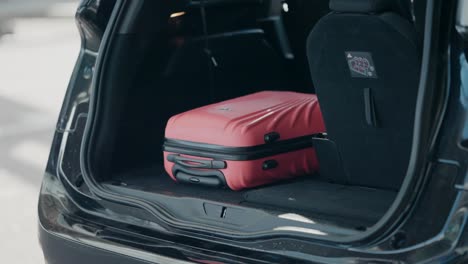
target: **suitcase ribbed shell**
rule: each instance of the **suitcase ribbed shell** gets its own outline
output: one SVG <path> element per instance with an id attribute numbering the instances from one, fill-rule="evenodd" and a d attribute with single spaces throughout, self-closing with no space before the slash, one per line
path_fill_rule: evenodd
<path id="1" fill-rule="evenodd" d="M 279 141 L 326 132 L 316 95 L 291 92 L 264 91 L 230 100 L 194 109 L 174 116 L 168 121 L 166 129 L 166 138 L 232 147 L 245 147 L 265 144 L 264 136 L 269 133 L 275 132 L 280 135 Z"/>

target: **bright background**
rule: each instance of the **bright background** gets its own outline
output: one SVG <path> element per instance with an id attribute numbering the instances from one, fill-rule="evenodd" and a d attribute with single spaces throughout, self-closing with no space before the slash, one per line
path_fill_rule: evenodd
<path id="1" fill-rule="evenodd" d="M 39 189 L 61 104 L 79 51 L 80 43 L 79 35 L 73 18 L 78 0 L 0 0 L 0 263 L 37 264 L 44 263 L 38 242 L 37 229 L 37 202 Z"/>

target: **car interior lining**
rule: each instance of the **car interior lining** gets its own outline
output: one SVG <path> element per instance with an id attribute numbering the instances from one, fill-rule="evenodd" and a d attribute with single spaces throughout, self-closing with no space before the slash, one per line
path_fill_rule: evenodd
<path id="1" fill-rule="evenodd" d="M 412 1 L 286 0 L 230 0 L 162 1 L 145 1 L 135 33 L 115 35 L 113 39 L 109 66 L 103 74 L 106 81 L 100 92 L 98 119 L 93 131 L 94 142 L 90 158 L 93 175 L 104 186 L 120 186 L 136 192 L 156 193 L 174 197 L 190 197 L 260 209 L 275 215 L 291 213 L 363 231 L 374 224 L 384 215 L 395 199 L 408 166 L 419 76 L 421 46 L 414 20 L 414 13 Z M 320 172 L 290 180 L 236 192 L 225 188 L 213 188 L 176 183 L 164 171 L 162 152 L 166 122 L 173 115 L 198 107 L 264 90 L 317 93 L 327 128 L 327 139 L 314 142 L 321 166 Z M 373 60 L 377 77 L 355 78 L 351 75 L 346 56 L 353 56 L 364 49 Z"/>

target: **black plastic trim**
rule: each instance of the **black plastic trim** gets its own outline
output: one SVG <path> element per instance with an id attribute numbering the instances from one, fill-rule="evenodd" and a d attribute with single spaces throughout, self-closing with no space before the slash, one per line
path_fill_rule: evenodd
<path id="1" fill-rule="evenodd" d="M 365 114 L 365 115 L 368 126 L 377 127 L 377 120 L 376 115 L 375 104 L 373 96 L 370 88 L 365 88 L 364 91 Z"/>
<path id="2" fill-rule="evenodd" d="M 172 169 L 172 172 L 175 178 L 179 181 L 193 184 L 197 182 L 190 181 L 190 177 L 196 177 L 200 180 L 198 184 L 203 185 L 217 187 L 226 187 L 227 183 L 224 175 L 221 171 L 217 170 L 197 170 L 186 168 L 182 166 L 175 164 Z M 215 184 L 213 180 L 217 180 L 219 182 Z"/>
<path id="3" fill-rule="evenodd" d="M 179 165 L 182 166 L 190 168 L 207 169 L 225 169 L 227 165 L 225 161 L 215 160 L 206 160 L 191 158 L 183 157 L 179 155 L 175 154 L 170 154 L 172 155 L 168 155 L 167 160 L 174 163 Z"/>

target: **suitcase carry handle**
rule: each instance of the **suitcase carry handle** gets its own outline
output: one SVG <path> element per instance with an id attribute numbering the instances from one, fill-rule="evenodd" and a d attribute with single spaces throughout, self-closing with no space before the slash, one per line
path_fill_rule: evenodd
<path id="1" fill-rule="evenodd" d="M 192 168 L 207 169 L 225 169 L 226 167 L 226 162 L 218 160 L 206 160 L 191 158 L 183 157 L 179 155 L 174 154 L 170 154 L 169 156 L 168 154 L 167 160 L 174 163 L 184 167 Z"/>
<path id="2" fill-rule="evenodd" d="M 202 177 L 195 175 L 193 175 L 182 172 L 179 171 L 176 175 L 176 179 L 180 182 L 193 184 L 197 184 L 202 185 L 208 187 L 219 187 L 224 186 L 222 182 L 219 178 L 215 177 Z"/>
<path id="3" fill-rule="evenodd" d="M 180 182 L 193 184 L 197 184 L 210 187 L 223 187 L 227 186 L 226 180 L 223 173 L 218 170 L 205 170 L 191 169 L 177 164 L 172 167 L 172 172 L 175 178 Z"/>

